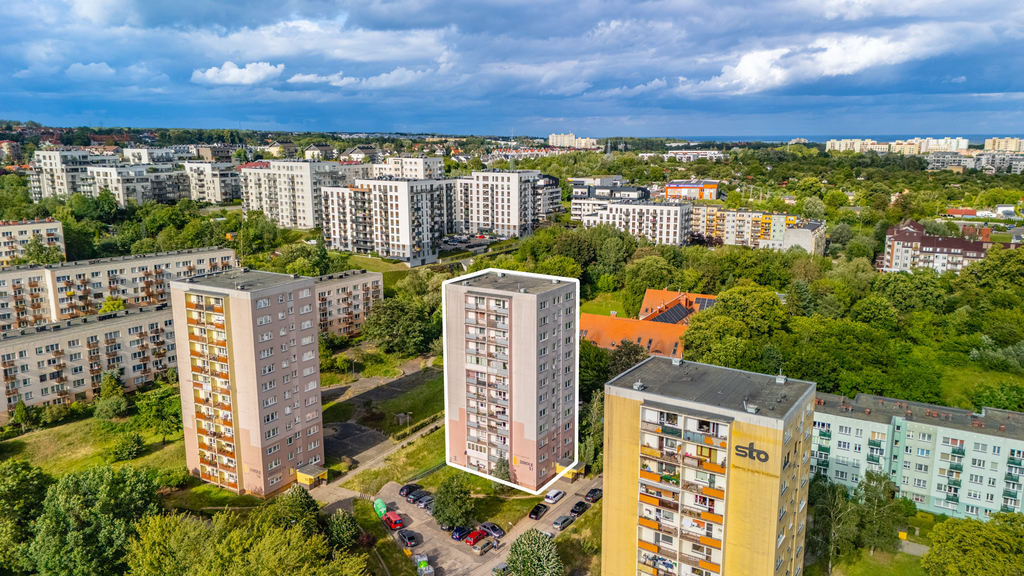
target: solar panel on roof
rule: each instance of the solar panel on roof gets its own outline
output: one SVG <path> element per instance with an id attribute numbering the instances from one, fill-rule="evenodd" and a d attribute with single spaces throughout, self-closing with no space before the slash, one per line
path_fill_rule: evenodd
<path id="1" fill-rule="evenodd" d="M 650 320 L 655 322 L 671 324 L 677 324 L 694 312 L 693 310 L 680 304 L 676 304 Z"/>
<path id="2" fill-rule="evenodd" d="M 713 307 L 716 300 L 713 298 L 698 297 L 700 298 L 695 298 L 694 302 L 697 307 L 697 311 L 701 311 L 707 308 Z"/>

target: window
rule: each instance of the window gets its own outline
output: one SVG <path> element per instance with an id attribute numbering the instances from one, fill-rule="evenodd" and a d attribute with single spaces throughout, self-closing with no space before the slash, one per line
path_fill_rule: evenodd
<path id="1" fill-rule="evenodd" d="M 265 439 L 270 439 L 279 435 L 279 429 L 280 428 L 276 427 L 275 428 L 268 430 L 265 434 Z"/>
<path id="2" fill-rule="evenodd" d="M 263 342 L 269 340 L 273 338 L 272 332 L 268 332 L 261 334 L 259 337 L 259 342 Z"/>
<path id="3" fill-rule="evenodd" d="M 931 442 L 933 438 L 931 434 L 922 432 L 918 434 L 918 440 L 927 442 Z"/>
<path id="4" fill-rule="evenodd" d="M 987 452 L 987 445 L 988 444 L 975 442 L 973 445 L 973 450 L 979 452 Z"/>
<path id="5" fill-rule="evenodd" d="M 847 426 L 839 425 L 838 428 L 838 433 L 841 434 L 846 435 L 850 435 L 851 433 L 851 427 Z"/>
<path id="6" fill-rule="evenodd" d="M 974 467 L 984 468 L 985 466 L 985 462 L 984 460 L 976 459 L 972 458 L 971 464 L 973 468 Z"/>
<path id="7" fill-rule="evenodd" d="M 265 298 L 257 300 L 256 305 L 256 309 L 260 309 L 268 307 L 270 305 L 270 301 L 269 298 Z"/>
<path id="8" fill-rule="evenodd" d="M 836 444 L 838 444 L 838 448 L 844 450 L 849 450 L 851 444 L 847 441 L 840 441 Z"/>
<path id="9" fill-rule="evenodd" d="M 914 479 L 913 483 L 914 487 L 921 488 L 927 488 L 927 481 L 923 479 Z"/>
<path id="10" fill-rule="evenodd" d="M 266 315 L 257 318 L 257 326 L 262 326 L 270 323 L 271 321 L 271 317 L 270 315 Z"/>
<path id="11" fill-rule="evenodd" d="M 979 484 L 979 485 L 983 483 L 984 479 L 984 477 L 980 475 L 976 474 L 970 474 L 969 477 L 969 481 L 970 483 Z"/>
<path id="12" fill-rule="evenodd" d="M 929 457 L 930 455 L 930 449 L 918 448 L 917 451 L 917 456 L 922 457 Z"/>
<path id="13" fill-rule="evenodd" d="M 919 464 L 915 464 L 915 470 L 918 472 L 927 473 L 929 469 L 929 465 L 923 464 L 917 463 Z"/>

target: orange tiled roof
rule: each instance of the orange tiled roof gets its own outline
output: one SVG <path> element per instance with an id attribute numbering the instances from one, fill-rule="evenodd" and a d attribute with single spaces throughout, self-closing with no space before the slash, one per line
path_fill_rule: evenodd
<path id="1" fill-rule="evenodd" d="M 638 317 L 643 320 L 650 320 L 677 304 L 681 304 L 687 308 L 691 308 L 695 313 L 700 308 L 695 301 L 699 298 L 715 300 L 716 296 L 666 290 L 647 289 Z M 682 324 L 688 324 L 690 316 L 687 315 L 678 322 Z"/>
<path id="2" fill-rule="evenodd" d="M 612 349 L 623 340 L 629 340 L 637 343 L 653 355 L 682 358 L 683 343 L 679 339 L 688 328 L 686 325 L 655 322 L 610 316 L 582 313 L 580 317 L 580 336 L 603 348 Z"/>

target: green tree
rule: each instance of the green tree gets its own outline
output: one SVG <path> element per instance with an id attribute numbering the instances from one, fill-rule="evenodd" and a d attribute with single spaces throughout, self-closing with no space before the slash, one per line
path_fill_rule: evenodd
<path id="1" fill-rule="evenodd" d="M 603 389 L 604 385 L 611 377 L 609 353 L 592 342 L 581 337 L 579 350 L 580 372 L 580 393 L 582 401 L 588 401 L 594 394 Z"/>
<path id="2" fill-rule="evenodd" d="M 110 450 L 110 455 L 113 461 L 125 461 L 134 459 L 141 455 L 144 449 L 145 445 L 141 435 L 133 431 L 126 431 L 118 436 L 114 444 Z"/>
<path id="3" fill-rule="evenodd" d="M 331 544 L 337 548 L 346 549 L 351 549 L 357 544 L 361 531 L 352 513 L 345 510 L 339 510 L 328 519 L 326 529 L 326 533 Z"/>
<path id="4" fill-rule="evenodd" d="M 574 232 L 560 234 L 556 240 L 552 248 L 553 254 L 567 257 L 576 262 L 580 267 L 585 268 L 590 264 L 596 261 L 596 252 L 592 243 L 583 234 Z"/>
<path id="5" fill-rule="evenodd" d="M 457 472 L 443 479 L 437 489 L 433 505 L 435 519 L 440 525 L 459 526 L 468 526 L 472 521 L 473 502 L 470 491 L 461 472 Z"/>
<path id="6" fill-rule="evenodd" d="M 396 298 L 388 298 L 374 304 L 363 326 L 363 332 L 366 338 L 374 343 L 385 353 L 398 352 L 405 354 L 417 354 L 426 350 L 434 337 L 435 330 L 424 306 L 418 303 Z"/>
<path id="7" fill-rule="evenodd" d="M 16 259 L 15 264 L 56 264 L 64 261 L 65 257 L 59 245 L 47 246 L 44 244 L 41 236 L 36 233 L 25 245 L 22 257 Z"/>
<path id="8" fill-rule="evenodd" d="M 136 395 L 136 405 L 140 422 L 144 426 L 148 427 L 161 436 L 161 443 L 166 445 L 166 437 L 182 430 L 181 400 L 178 389 L 170 386 L 163 386 L 154 390 Z"/>
<path id="9" fill-rule="evenodd" d="M 584 419 L 585 434 L 581 448 L 582 461 L 595 473 L 600 473 L 603 469 L 604 419 L 604 395 L 603 390 L 598 390 L 587 405 L 587 409 Z"/>
<path id="10" fill-rule="evenodd" d="M 648 352 L 638 344 L 630 340 L 622 340 L 611 353 L 609 365 L 609 375 L 612 377 L 616 376 L 638 364 L 649 356 Z"/>
<path id="11" fill-rule="evenodd" d="M 840 223 L 831 231 L 830 238 L 833 244 L 838 244 L 844 247 L 853 237 L 853 231 L 850 225 L 846 223 Z"/>
<path id="12" fill-rule="evenodd" d="M 714 307 L 703 313 L 718 316 L 724 316 L 737 319 L 745 325 L 752 338 L 770 337 L 776 332 L 784 328 L 787 314 L 775 292 L 769 288 L 754 285 L 736 287 L 719 294 Z"/>
<path id="13" fill-rule="evenodd" d="M 896 487 L 886 474 L 869 470 L 857 486 L 857 496 L 861 511 L 860 520 L 860 544 L 868 548 L 871 556 L 876 549 L 891 553 L 899 552 L 899 540 L 898 531 L 904 520 L 904 505 L 900 500 L 893 497 Z"/>
<path id="14" fill-rule="evenodd" d="M 124 310 L 127 309 L 123 300 L 114 296 L 108 296 L 105 299 L 99 310 L 99 313 L 110 313 Z"/>
<path id="15" fill-rule="evenodd" d="M 544 576 L 561 576 L 564 571 L 564 566 L 559 556 L 553 539 L 549 538 L 536 529 L 531 528 L 518 537 L 510 547 L 506 560 L 510 573 L 517 575 Z"/>
<path id="16" fill-rule="evenodd" d="M 264 529 L 268 527 L 291 528 L 309 536 L 318 532 L 319 511 L 320 505 L 305 489 L 298 485 L 294 486 L 270 502 L 263 504 L 254 515 L 250 523 L 260 529 Z"/>
<path id="17" fill-rule="evenodd" d="M 160 505 L 149 472 L 129 465 L 116 470 L 107 466 L 67 474 L 48 490 L 43 506 L 43 511 L 34 524 L 34 538 L 28 548 L 27 556 L 38 573 L 49 576 L 105 576 L 124 572 L 128 543 L 135 536 L 137 520 L 158 512 Z"/>
<path id="18" fill-rule="evenodd" d="M 667 261 L 659 256 L 648 256 L 630 263 L 625 269 L 623 302 L 626 315 L 632 317 L 639 313 L 646 290 L 650 288 L 664 289 L 672 282 L 673 272 Z"/>
<path id="19" fill-rule="evenodd" d="M 888 300 L 881 296 L 871 295 L 857 302 L 850 311 L 850 316 L 854 321 L 862 322 L 880 330 L 891 331 L 895 330 L 898 319 L 896 310 Z"/>
<path id="20" fill-rule="evenodd" d="M 0 462 L 0 572 L 18 572 L 29 567 L 24 565 L 22 547 L 30 540 L 32 533 L 32 523 L 42 512 L 47 489 L 52 483 L 52 478 L 39 469 L 31 466 L 26 462 L 11 459 Z"/>
<path id="21" fill-rule="evenodd" d="M 101 382 L 100 399 L 104 400 L 114 397 L 124 397 L 124 389 L 122 380 L 120 370 L 115 368 L 108 370 L 103 373 Z"/>
<path id="22" fill-rule="evenodd" d="M 921 564 L 931 576 L 993 575 L 1010 576 L 1019 576 L 1024 573 L 1021 562 L 1024 557 L 1024 513 L 994 513 L 987 523 L 973 518 L 961 519 L 950 519 L 936 525 L 929 535 L 932 545 L 922 558 Z"/>
<path id="23" fill-rule="evenodd" d="M 806 218 L 815 219 L 821 219 L 825 216 L 826 207 L 825 203 L 818 197 L 810 197 L 804 200 L 802 212 Z"/>
<path id="24" fill-rule="evenodd" d="M 835 483 L 828 483 L 823 488 L 820 495 L 814 504 L 814 518 L 808 527 L 807 536 L 808 552 L 824 560 L 826 565 L 826 574 L 831 574 L 836 562 L 855 549 L 860 517 L 860 509 L 856 502 L 851 501 L 845 487 Z"/>
<path id="25" fill-rule="evenodd" d="M 31 414 L 29 409 L 24 402 L 23 399 L 19 399 L 11 418 L 11 422 L 19 425 L 23 434 L 27 427 L 32 424 Z"/>
<path id="26" fill-rule="evenodd" d="M 555 255 L 541 261 L 534 269 L 535 273 L 580 279 L 583 273 L 582 269 L 579 263 L 566 256 Z"/>
<path id="27" fill-rule="evenodd" d="M 499 456 L 494 468 L 493 475 L 496 478 L 508 482 L 512 482 L 509 463 L 505 456 Z M 508 492 L 512 489 L 508 486 L 499 482 L 492 482 L 494 491 L 499 494 L 503 494 Z"/>

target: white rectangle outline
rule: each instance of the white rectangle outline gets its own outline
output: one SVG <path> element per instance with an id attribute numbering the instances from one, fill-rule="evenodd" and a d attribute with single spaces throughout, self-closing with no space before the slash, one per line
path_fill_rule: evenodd
<path id="1" fill-rule="evenodd" d="M 580 281 L 574 278 L 491 268 L 478 272 L 449 279 L 442 283 L 442 330 L 443 358 L 448 359 L 447 342 L 447 318 L 445 288 L 448 284 L 460 283 L 466 280 L 490 273 L 502 273 L 549 280 L 557 279 L 561 282 L 569 282 L 575 284 L 575 306 L 576 310 L 574 326 L 575 333 L 573 340 L 575 348 L 574 399 L 574 459 L 572 464 L 536 491 L 532 491 L 511 482 L 498 479 L 480 472 L 451 462 L 448 416 L 448 373 L 446 365 L 444 370 L 445 434 L 445 465 L 500 483 L 536 496 L 544 492 L 571 470 L 575 469 L 579 462 L 578 444 L 579 436 L 579 415 L 580 341 L 579 333 L 580 295 Z"/>

